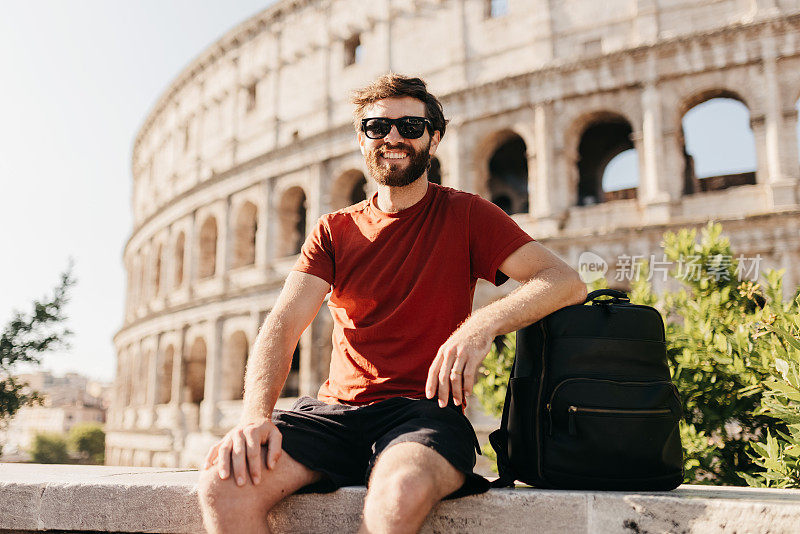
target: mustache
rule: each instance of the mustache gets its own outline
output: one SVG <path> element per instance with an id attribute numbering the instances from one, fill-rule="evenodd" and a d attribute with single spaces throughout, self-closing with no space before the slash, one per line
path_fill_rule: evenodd
<path id="1" fill-rule="evenodd" d="M 386 151 L 395 150 L 393 151 L 402 150 L 408 153 L 412 153 L 414 152 L 413 148 L 405 144 L 401 143 L 398 143 L 393 145 L 385 144 L 381 146 L 378 150 L 379 154 L 385 154 Z"/>

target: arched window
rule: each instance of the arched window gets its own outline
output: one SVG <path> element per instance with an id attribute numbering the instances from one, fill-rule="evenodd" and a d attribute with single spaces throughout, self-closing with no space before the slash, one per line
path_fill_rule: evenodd
<path id="1" fill-rule="evenodd" d="M 192 403 L 199 403 L 204 399 L 205 383 L 205 372 L 207 352 L 206 344 L 203 338 L 197 337 L 191 346 L 189 352 L 188 357 L 185 361 L 185 385 L 187 390 L 186 401 Z"/>
<path id="2" fill-rule="evenodd" d="M 201 227 L 199 241 L 199 256 L 198 277 L 202 279 L 214 276 L 216 269 L 217 231 L 217 224 L 214 216 L 209 216 L 204 222 Z"/>
<path id="3" fill-rule="evenodd" d="M 577 205 L 587 205 L 614 200 L 636 198 L 639 179 L 638 174 L 637 154 L 631 139 L 632 128 L 629 122 L 621 116 L 613 114 L 603 114 L 588 125 L 580 138 L 577 163 L 579 176 Z"/>
<path id="4" fill-rule="evenodd" d="M 306 216 L 307 211 L 306 202 L 306 196 L 302 188 L 296 186 L 287 190 L 283 195 L 279 203 L 279 213 L 281 233 L 280 234 L 280 243 L 279 256 L 291 256 L 299 253 L 305 238 L 306 230 Z"/>
<path id="5" fill-rule="evenodd" d="M 236 218 L 234 233 L 234 255 L 232 263 L 233 268 L 255 264 L 255 250 L 257 227 L 257 207 L 251 202 L 245 202 L 240 208 Z"/>
<path id="6" fill-rule="evenodd" d="M 361 202 L 367 198 L 367 181 L 363 173 L 358 170 L 352 169 L 344 172 L 334 179 L 330 189 L 331 203 L 332 210 L 337 210 Z"/>
<path id="7" fill-rule="evenodd" d="M 604 194 L 606 200 L 613 200 L 619 198 L 628 198 L 634 194 L 639 182 L 639 165 L 638 154 L 635 149 L 628 149 L 613 157 L 603 172 L 602 183 L 602 187 Z"/>
<path id="8" fill-rule="evenodd" d="M 244 381 L 245 372 L 249 349 L 248 341 L 246 335 L 241 331 L 235 331 L 225 343 L 222 385 L 222 400 L 231 400 L 242 399 L 243 395 Z"/>
<path id="9" fill-rule="evenodd" d="M 488 187 L 491 200 L 508 214 L 523 213 L 528 211 L 528 167 L 525 142 L 519 135 L 511 133 L 495 150 L 489 160 L 489 174 Z"/>
<path id="10" fill-rule="evenodd" d="M 719 190 L 735 186 L 755 183 L 756 158 L 754 137 L 750 125 L 749 109 L 730 92 L 718 91 L 712 96 L 693 106 L 682 118 L 682 128 L 684 139 L 685 171 L 684 178 L 684 193 L 689 194 L 699 192 Z"/>
<path id="11" fill-rule="evenodd" d="M 180 232 L 175 242 L 174 255 L 174 287 L 176 288 L 181 286 L 183 282 L 184 272 L 185 241 L 185 236 L 184 232 Z"/>

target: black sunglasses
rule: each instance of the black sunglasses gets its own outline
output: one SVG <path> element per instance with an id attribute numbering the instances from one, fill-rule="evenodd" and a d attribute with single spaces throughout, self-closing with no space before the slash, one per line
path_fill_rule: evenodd
<path id="1" fill-rule="evenodd" d="M 361 126 L 364 133 L 369 139 L 382 139 L 390 133 L 392 125 L 395 125 L 399 134 L 404 138 L 409 139 L 416 139 L 420 138 L 428 126 L 433 133 L 433 125 L 429 120 L 423 117 L 410 116 L 407 116 L 396 119 L 392 119 L 382 117 L 362 119 Z"/>

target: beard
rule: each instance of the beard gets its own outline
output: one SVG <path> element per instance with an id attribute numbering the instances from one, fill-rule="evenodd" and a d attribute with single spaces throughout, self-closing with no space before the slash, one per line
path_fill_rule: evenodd
<path id="1" fill-rule="evenodd" d="M 430 139 L 426 145 L 416 152 L 412 146 L 403 143 L 399 143 L 391 146 L 385 144 L 366 153 L 367 168 L 371 176 L 378 184 L 393 187 L 401 187 L 409 185 L 422 176 L 429 166 L 430 158 Z M 380 157 L 385 150 L 402 150 L 407 154 L 407 158 L 403 160 L 388 160 Z"/>

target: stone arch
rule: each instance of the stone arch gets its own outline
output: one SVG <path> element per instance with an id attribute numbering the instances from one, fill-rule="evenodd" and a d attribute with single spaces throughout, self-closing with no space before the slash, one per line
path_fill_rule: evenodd
<path id="1" fill-rule="evenodd" d="M 483 184 L 479 189 L 494 203 L 510 214 L 527 212 L 529 209 L 527 144 L 521 135 L 512 129 L 504 129 L 492 133 L 479 144 L 475 153 L 476 157 L 476 168 L 481 170 L 478 183 Z"/>
<path id="2" fill-rule="evenodd" d="M 284 191 L 278 202 L 279 228 L 280 226 L 278 257 L 292 256 L 299 253 L 305 238 L 307 217 L 307 197 L 303 189 L 299 186 L 293 186 Z"/>
<path id="3" fill-rule="evenodd" d="M 182 285 L 184 277 L 185 238 L 185 234 L 182 230 L 178 235 L 175 241 L 174 252 L 174 270 L 173 277 L 174 283 L 173 285 L 176 289 Z"/>
<path id="4" fill-rule="evenodd" d="M 161 359 L 158 371 L 157 381 L 158 383 L 157 404 L 168 404 L 171 400 L 172 386 L 173 364 L 175 352 L 174 346 L 170 344 L 161 352 Z"/>
<path id="5" fill-rule="evenodd" d="M 253 265 L 255 261 L 256 238 L 258 221 L 258 210 L 255 204 L 249 201 L 245 201 L 239 208 L 235 218 L 234 231 L 234 246 L 232 262 L 232 267 L 236 268 L 248 265 Z"/>
<path id="6" fill-rule="evenodd" d="M 185 398 L 186 402 L 198 404 L 204 399 L 205 385 L 205 376 L 207 352 L 207 345 L 203 337 L 197 336 L 190 346 L 187 356 L 184 361 L 185 368 L 183 373 L 186 392 Z"/>
<path id="7" fill-rule="evenodd" d="M 216 218 L 212 215 L 206 218 L 201 227 L 199 237 L 198 274 L 198 278 L 208 278 L 214 276 L 216 269 L 217 238 L 218 234 Z"/>
<path id="8" fill-rule="evenodd" d="M 225 343 L 223 354 L 222 383 L 221 400 L 235 400 L 242 399 L 243 395 L 245 369 L 249 353 L 249 343 L 246 335 L 242 330 L 237 330 L 228 337 Z"/>
<path id="9" fill-rule="evenodd" d="M 607 201 L 637 197 L 638 165 L 634 170 L 636 175 L 626 183 L 629 187 L 620 187 L 606 176 L 609 164 L 623 154 L 637 154 L 632 138 L 633 129 L 630 120 L 620 112 L 602 110 L 584 114 L 576 119 L 567 130 L 565 137 L 567 143 L 573 148 L 570 152 L 568 167 L 573 170 L 575 178 L 574 202 L 578 205 L 589 205 Z"/>
<path id="10" fill-rule="evenodd" d="M 722 88 L 714 88 L 697 92 L 684 99 L 679 106 L 679 141 L 684 158 L 683 193 L 688 194 L 725 189 L 731 187 L 756 183 L 756 152 L 755 141 L 750 124 L 750 107 L 742 96 L 737 92 Z M 717 119 L 733 120 L 732 124 L 723 124 Z M 742 158 L 737 162 L 732 161 L 731 157 Z"/>
<path id="11" fill-rule="evenodd" d="M 365 200 L 367 197 L 367 179 L 362 171 L 354 169 L 349 169 L 340 174 L 332 183 L 330 197 L 332 210 L 338 210 Z"/>

